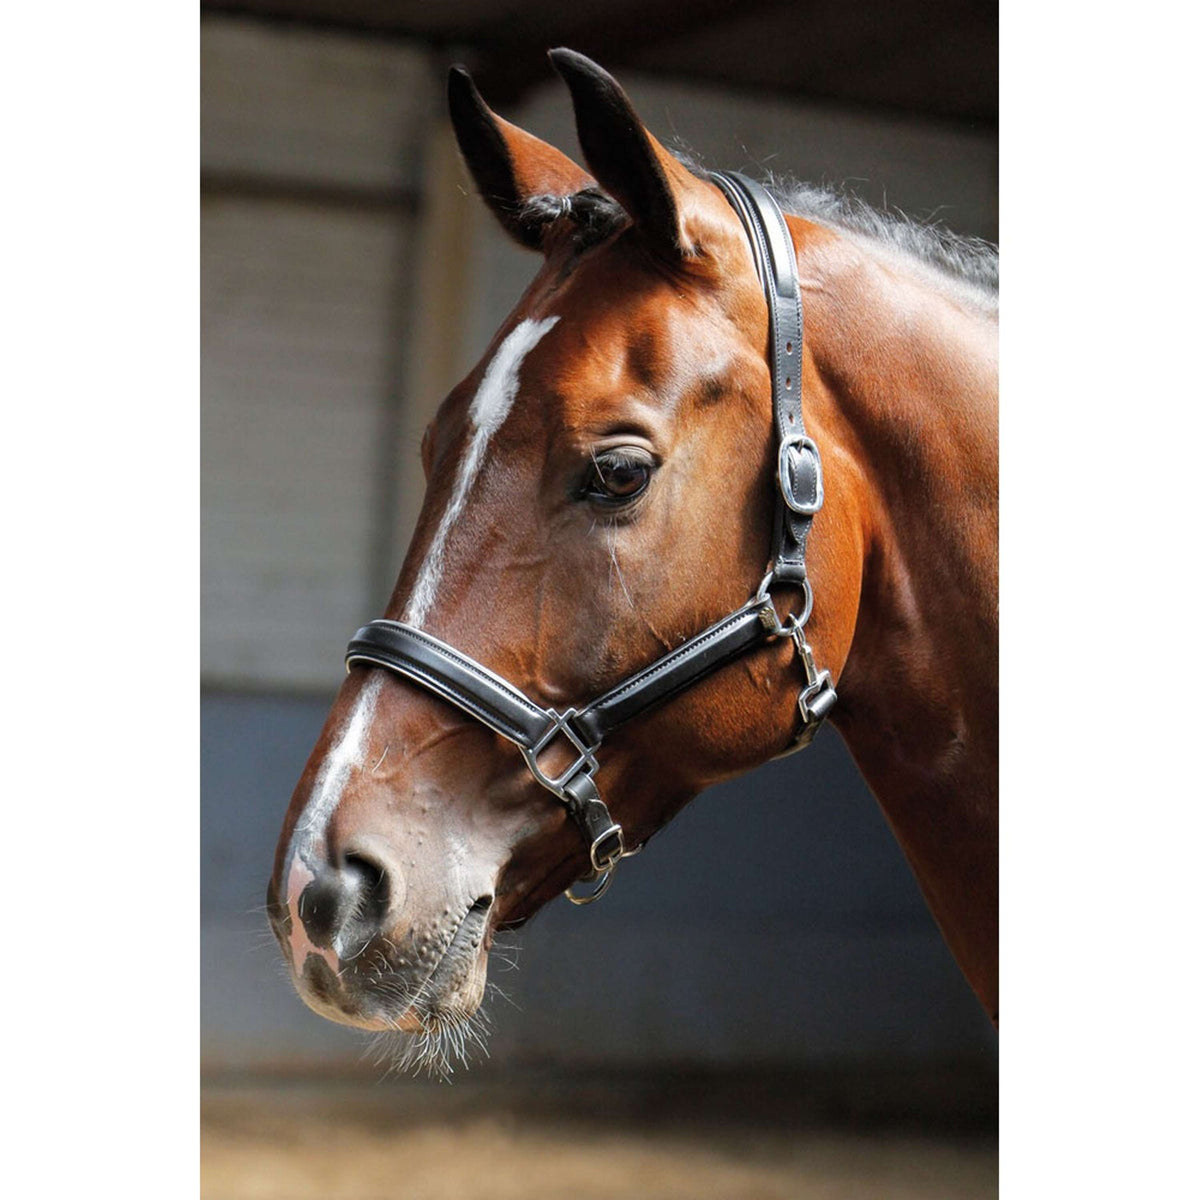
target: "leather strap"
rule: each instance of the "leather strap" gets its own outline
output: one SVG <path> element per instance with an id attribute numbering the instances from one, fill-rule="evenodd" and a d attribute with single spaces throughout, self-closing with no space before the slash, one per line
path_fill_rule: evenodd
<path id="1" fill-rule="evenodd" d="M 372 663 L 404 676 L 442 697 L 508 740 L 528 749 L 534 747 L 554 725 L 554 716 L 489 669 L 444 642 L 412 626 L 388 620 L 375 620 L 358 630 L 348 645 L 345 661 L 347 668 L 357 663 Z"/>
<path id="2" fill-rule="evenodd" d="M 528 767 L 538 782 L 557 795 L 581 830 L 589 848 L 593 877 L 609 875 L 625 852 L 621 826 L 614 822 L 596 787 L 593 773 L 599 766 L 591 751 L 596 747 L 584 741 L 573 725 L 574 709 L 562 714 L 543 708 L 494 672 L 436 637 L 407 624 L 379 618 L 360 628 L 349 643 L 345 660 L 347 672 L 355 665 L 379 666 L 418 683 L 522 749 Z M 577 754 L 569 767 L 555 777 L 542 771 L 538 757 L 559 737 L 565 737 Z"/>
<path id="3" fill-rule="evenodd" d="M 753 602 L 711 626 L 595 700 L 576 715 L 574 724 L 598 745 L 610 732 L 634 718 L 665 702 L 763 641 L 778 628 L 773 604 L 768 600 Z"/>
<path id="4" fill-rule="evenodd" d="M 355 665 L 379 666 L 409 679 L 437 695 L 521 748 L 534 777 L 562 800 L 585 836 L 595 872 L 611 869 L 624 849 L 619 829 L 599 795 L 592 773 L 599 768 L 593 753 L 612 729 L 662 703 L 780 630 L 772 602 L 766 596 L 729 615 L 579 710 L 562 713 L 542 707 L 485 666 L 428 633 L 400 622 L 378 619 L 359 629 L 349 643 L 345 661 L 348 670 Z M 567 769 L 552 778 L 543 772 L 539 758 L 559 736 L 567 738 L 577 755 Z"/>
<path id="5" fill-rule="evenodd" d="M 569 716 L 540 706 L 511 684 L 459 650 L 413 626 L 388 620 L 375 620 L 359 629 L 349 643 L 345 660 L 347 669 L 356 664 L 378 665 L 419 683 L 526 751 L 539 752 L 549 744 L 547 738 L 565 726 L 576 734 L 583 754 L 593 752 L 614 729 L 678 694 L 780 630 L 771 600 L 756 600 L 711 626 Z"/>
<path id="6" fill-rule="evenodd" d="M 813 517 L 824 501 L 820 457 L 814 442 L 806 436 L 801 405 L 801 378 L 803 318 L 794 247 L 783 214 L 773 197 L 758 183 L 738 173 L 713 172 L 709 177 L 723 192 L 745 226 L 768 307 L 770 323 L 769 360 L 771 364 L 773 407 L 777 439 L 777 487 L 772 555 L 776 581 L 801 585 L 807 577 L 805 558 L 807 540 Z"/>

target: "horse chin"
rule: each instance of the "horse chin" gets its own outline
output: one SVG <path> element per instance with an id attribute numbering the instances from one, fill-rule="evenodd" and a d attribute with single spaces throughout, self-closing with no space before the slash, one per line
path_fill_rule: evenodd
<path id="1" fill-rule="evenodd" d="M 445 958 L 430 979 L 410 1002 L 396 1001 L 380 1017 L 381 1022 L 371 1028 L 414 1034 L 428 1034 L 449 1027 L 470 1022 L 478 1012 L 485 993 L 487 969 L 487 953 L 481 949 L 471 961 L 457 960 L 447 966 Z"/>
<path id="2" fill-rule="evenodd" d="M 377 1045 L 380 1063 L 390 1058 L 393 1069 L 403 1073 L 424 1074 L 445 1080 L 451 1076 L 458 1065 L 467 1065 L 478 1051 L 485 1056 L 488 1024 L 481 1008 L 486 982 L 486 950 L 480 948 L 472 959 L 461 956 L 451 963 L 441 962 L 426 986 L 408 1003 L 399 1002 L 365 1026 L 381 1034 Z"/>
<path id="3" fill-rule="evenodd" d="M 486 987 L 490 902 L 471 905 L 437 955 L 428 943 L 414 943 L 412 937 L 398 942 L 385 936 L 375 939 L 349 960 L 339 961 L 332 952 L 309 952 L 295 978 L 297 992 L 311 1010 L 330 1021 L 372 1032 L 426 1035 L 439 1034 L 476 1020 Z"/>

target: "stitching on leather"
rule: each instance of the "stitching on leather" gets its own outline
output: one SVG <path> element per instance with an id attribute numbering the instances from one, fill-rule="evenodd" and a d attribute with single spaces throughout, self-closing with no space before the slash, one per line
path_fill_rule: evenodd
<path id="1" fill-rule="evenodd" d="M 803 326 L 801 292 L 797 285 L 795 300 L 795 331 L 779 328 L 775 316 L 789 316 L 780 301 L 773 268 L 778 268 L 770 253 L 770 239 L 765 227 L 766 218 L 754 211 L 751 224 L 754 237 L 767 267 L 763 271 L 773 329 L 774 371 L 772 381 L 772 402 L 778 416 L 776 423 L 778 435 L 781 440 L 790 432 L 785 426 L 788 413 L 794 413 L 796 432 L 803 436 L 805 432 L 801 403 L 801 381 L 802 357 L 798 359 L 795 371 L 796 394 L 793 401 L 776 392 L 780 377 L 784 373 L 782 348 L 791 336 L 795 345 L 802 346 L 802 330 Z M 787 547 L 781 544 L 774 547 L 775 556 L 782 563 L 799 563 L 804 561 L 807 532 L 812 518 L 803 518 L 789 512 L 781 514 L 780 521 L 787 540 L 796 546 L 797 554 L 787 554 Z M 814 481 L 810 503 L 815 502 L 816 490 Z M 782 231 L 785 240 L 790 241 L 790 235 L 785 227 Z"/>
<path id="2" fill-rule="evenodd" d="M 578 715 L 598 710 L 616 701 L 627 692 L 649 682 L 657 676 L 671 669 L 678 663 L 687 659 L 691 654 L 739 623 L 748 616 L 753 615 L 754 621 L 758 622 L 757 609 L 731 615 L 706 634 L 701 635 L 695 640 L 686 644 L 645 672 L 634 677 L 613 691 L 599 698 Z"/>
<path id="3" fill-rule="evenodd" d="M 458 652 L 419 630 L 396 623 L 387 623 L 375 627 L 402 640 L 406 637 L 421 643 L 434 652 L 446 657 L 482 683 L 493 688 L 532 715 L 544 720 L 548 717 L 547 713 L 512 686 L 487 672 L 485 668 L 464 657 Z"/>
<path id="4" fill-rule="evenodd" d="M 349 662 L 367 662 L 420 682 L 434 692 L 496 732 L 518 745 L 531 744 L 523 733 L 439 676 L 411 662 L 398 662 L 381 659 L 365 653 L 351 653 L 346 657 Z"/>

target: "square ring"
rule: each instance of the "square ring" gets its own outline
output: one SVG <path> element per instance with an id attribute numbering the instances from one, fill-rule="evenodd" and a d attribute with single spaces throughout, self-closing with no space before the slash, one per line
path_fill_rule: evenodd
<path id="1" fill-rule="evenodd" d="M 570 708 L 560 714 L 553 709 L 547 710 L 554 722 L 544 735 L 530 748 L 520 747 L 530 770 L 538 782 L 561 798 L 565 798 L 564 786 L 582 770 L 590 774 L 598 770 L 598 762 L 594 755 L 595 746 L 587 746 L 568 722 L 578 713 L 576 709 Z M 558 776 L 550 776 L 543 772 L 538 764 L 538 757 L 554 740 L 561 732 L 578 753 L 578 757 Z"/>

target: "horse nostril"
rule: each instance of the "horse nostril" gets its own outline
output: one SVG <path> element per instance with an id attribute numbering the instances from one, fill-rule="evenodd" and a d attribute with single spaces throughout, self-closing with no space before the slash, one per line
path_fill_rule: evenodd
<path id="1" fill-rule="evenodd" d="M 351 851 L 343 856 L 342 872 L 346 879 L 348 889 L 354 897 L 356 916 L 360 919 L 373 918 L 377 925 L 381 923 L 390 901 L 390 888 L 388 872 L 382 864 L 367 854 Z"/>
<path id="2" fill-rule="evenodd" d="M 386 885 L 386 870 L 381 864 L 363 853 L 351 852 L 344 855 L 342 865 L 343 869 L 357 875 L 361 885 L 373 890 Z"/>
<path id="3" fill-rule="evenodd" d="M 397 886 L 403 891 L 403 880 L 395 879 L 379 856 L 357 847 L 319 866 L 298 895 L 295 911 L 314 946 L 320 949 L 332 949 L 342 957 L 351 946 L 360 948 L 378 934 L 383 926 Z"/>
<path id="4" fill-rule="evenodd" d="M 341 924 L 347 904 L 347 888 L 337 872 L 325 871 L 312 878 L 299 895 L 296 912 L 313 945 L 323 949 L 328 947 Z"/>

